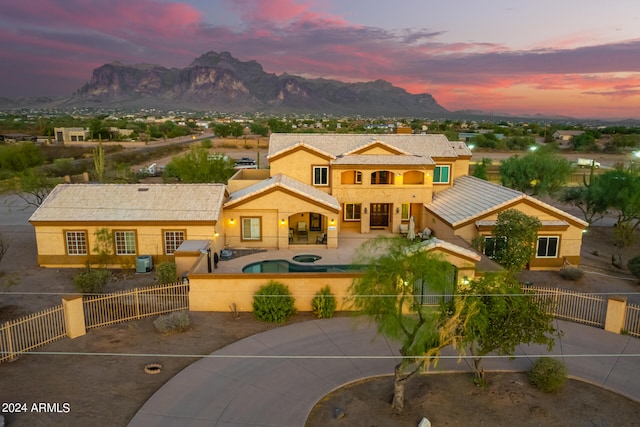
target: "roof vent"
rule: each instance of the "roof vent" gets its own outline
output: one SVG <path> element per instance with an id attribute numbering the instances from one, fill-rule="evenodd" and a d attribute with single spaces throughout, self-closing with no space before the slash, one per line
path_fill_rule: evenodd
<path id="1" fill-rule="evenodd" d="M 139 192 L 144 192 L 149 190 L 149 188 L 143 187 L 139 188 L 138 189 Z"/>

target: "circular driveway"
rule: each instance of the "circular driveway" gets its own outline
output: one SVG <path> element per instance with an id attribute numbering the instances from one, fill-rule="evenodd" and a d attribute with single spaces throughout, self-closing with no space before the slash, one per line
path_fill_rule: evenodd
<path id="1" fill-rule="evenodd" d="M 376 335 L 376 327 L 360 319 L 343 317 L 298 323 L 255 335 L 225 347 L 189 366 L 169 381 L 148 400 L 130 422 L 129 426 L 302 426 L 316 403 L 331 391 L 356 380 L 379 375 L 391 375 L 398 361 L 398 344 Z M 564 333 L 550 354 L 541 346 L 519 346 L 514 361 L 504 358 L 487 359 L 485 369 L 525 371 L 538 356 L 551 354 L 563 358 L 570 375 L 609 389 L 636 400 L 640 400 L 640 383 L 634 378 L 640 367 L 640 339 L 614 334 L 596 328 L 557 320 L 556 327 Z M 466 361 L 458 362 L 457 354 L 446 348 L 435 372 L 472 371 Z"/>

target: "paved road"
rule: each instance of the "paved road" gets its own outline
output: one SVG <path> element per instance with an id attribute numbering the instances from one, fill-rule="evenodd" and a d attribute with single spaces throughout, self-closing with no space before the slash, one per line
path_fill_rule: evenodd
<path id="1" fill-rule="evenodd" d="M 323 396 L 344 385 L 360 379 L 380 375 L 389 375 L 398 361 L 397 344 L 376 335 L 375 327 L 364 323 L 356 324 L 353 318 L 336 318 L 300 323 L 258 334 L 232 344 L 193 364 L 174 377 L 150 398 L 131 421 L 129 426 L 223 426 L 227 427 L 284 426 L 303 426 L 313 407 Z M 627 336 L 613 334 L 600 329 L 557 320 L 557 327 L 564 332 L 551 354 L 564 359 L 570 375 L 620 393 L 640 401 L 640 383 L 635 377 L 640 368 L 640 340 Z M 548 355 L 546 349 L 539 346 L 519 346 L 516 352 L 517 360 L 511 361 L 505 358 L 488 360 L 484 363 L 486 370 L 527 370 L 539 355 Z M 467 362 L 458 363 L 456 355 L 449 348 L 444 354 L 452 358 L 440 360 L 436 372 L 459 371 L 472 371 Z"/>

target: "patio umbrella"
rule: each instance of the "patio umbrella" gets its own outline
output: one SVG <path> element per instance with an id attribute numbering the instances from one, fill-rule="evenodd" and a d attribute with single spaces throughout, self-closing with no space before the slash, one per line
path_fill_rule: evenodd
<path id="1" fill-rule="evenodd" d="M 412 216 L 411 215 L 409 223 L 409 227 L 407 235 L 407 237 L 409 240 L 413 240 L 415 237 L 415 226 L 414 217 Z"/>

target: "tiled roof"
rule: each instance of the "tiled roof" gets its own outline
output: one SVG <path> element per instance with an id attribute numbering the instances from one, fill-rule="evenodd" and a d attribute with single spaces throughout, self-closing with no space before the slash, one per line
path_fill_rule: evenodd
<path id="1" fill-rule="evenodd" d="M 434 194 L 432 202 L 426 205 L 426 209 L 438 216 L 454 227 L 468 221 L 494 211 L 519 200 L 527 200 L 548 210 L 552 211 L 562 217 L 586 227 L 588 223 L 563 211 L 518 191 L 471 176 L 463 176 L 454 180 L 453 186 L 446 190 Z"/>
<path id="2" fill-rule="evenodd" d="M 282 174 L 277 174 L 267 179 L 237 191 L 231 194 L 229 199 L 224 206 L 229 207 L 241 201 L 259 194 L 273 188 L 280 187 L 288 190 L 307 198 L 325 205 L 330 208 L 336 210 L 340 210 L 340 204 L 336 198 L 322 191 Z"/>
<path id="3" fill-rule="evenodd" d="M 411 155 L 381 155 L 365 154 L 363 155 L 352 155 L 342 156 L 331 162 L 334 165 L 432 165 L 435 163 L 430 157 L 426 157 Z"/>
<path id="4" fill-rule="evenodd" d="M 102 221 L 119 222 L 128 221 L 217 221 L 221 211 L 226 192 L 226 186 L 222 184 L 64 184 L 56 186 L 42 204 L 31 216 L 30 221 L 81 221 L 85 222 Z"/>
<path id="5" fill-rule="evenodd" d="M 356 151 L 376 142 L 381 143 L 402 152 L 424 157 L 433 157 L 456 158 L 460 156 L 471 156 L 471 153 L 465 143 L 449 141 L 443 134 L 422 134 L 418 135 L 408 134 L 377 135 L 373 134 L 350 134 L 346 135 L 326 134 L 281 134 L 273 133 L 270 138 L 268 158 L 287 151 L 303 144 L 335 157 Z"/>
<path id="6" fill-rule="evenodd" d="M 436 238 L 431 238 L 420 243 L 420 247 L 424 250 L 429 251 L 437 248 L 441 248 L 457 254 L 474 260 L 477 262 L 481 260 L 481 255 L 474 251 L 469 249 L 464 248 L 455 244 Z"/>

